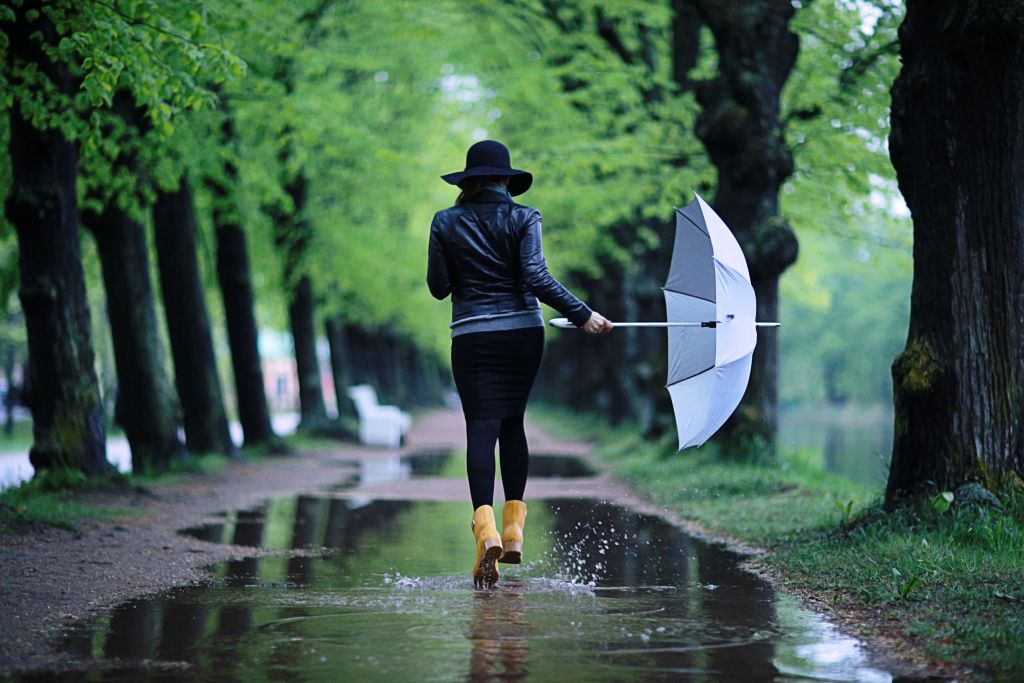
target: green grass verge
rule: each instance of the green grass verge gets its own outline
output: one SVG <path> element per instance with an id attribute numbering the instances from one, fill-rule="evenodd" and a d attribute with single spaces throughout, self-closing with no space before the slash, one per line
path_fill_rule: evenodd
<path id="1" fill-rule="evenodd" d="M 111 491 L 123 490 L 138 486 L 148 487 L 176 483 L 196 474 L 204 475 L 221 471 L 232 462 L 227 456 L 216 454 L 190 455 L 183 459 L 172 461 L 166 471 L 152 474 L 114 474 L 88 478 L 78 470 L 44 470 L 17 486 L 0 490 L 0 528 L 15 530 L 22 529 L 34 524 L 44 524 L 73 530 L 75 523 L 87 519 L 111 519 L 138 514 L 139 509 L 104 505 L 89 499 L 88 494 L 104 490 Z M 250 461 L 260 458 L 258 453 L 244 453 L 243 458 Z"/>
<path id="2" fill-rule="evenodd" d="M 44 524 L 72 530 L 75 522 L 90 519 L 110 519 L 133 514 L 129 509 L 95 505 L 79 496 L 80 492 L 99 489 L 122 484 L 123 477 L 119 475 L 90 479 L 77 470 L 58 470 L 43 472 L 16 487 L 10 487 L 0 491 L 0 527 L 16 531 L 35 524 Z"/>
<path id="3" fill-rule="evenodd" d="M 557 436 L 594 439 L 596 457 L 650 500 L 700 524 L 712 533 L 728 535 L 768 550 L 763 560 L 791 588 L 824 596 L 842 610 L 857 612 L 882 633 L 900 632 L 927 655 L 955 665 L 973 667 L 1000 679 L 1024 675 L 1024 495 L 1010 496 L 1003 511 L 926 502 L 889 513 L 881 511 L 882 490 L 860 485 L 824 471 L 821 454 L 811 452 L 783 453 L 775 464 L 722 461 L 709 446 L 676 454 L 674 442 L 647 443 L 630 427 L 610 428 L 598 418 L 580 416 L 548 406 L 530 409 L 530 418 Z"/>

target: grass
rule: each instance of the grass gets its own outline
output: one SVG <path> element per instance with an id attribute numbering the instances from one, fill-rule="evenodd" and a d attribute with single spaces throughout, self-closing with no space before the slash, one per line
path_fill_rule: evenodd
<path id="1" fill-rule="evenodd" d="M 79 492 L 119 485 L 123 475 L 90 479 L 77 470 L 45 471 L 16 487 L 10 487 L 0 491 L 0 527 L 15 530 L 42 524 L 73 530 L 74 522 L 89 519 L 110 519 L 132 514 L 130 510 L 96 505 L 81 499 Z"/>
<path id="2" fill-rule="evenodd" d="M 769 551 L 760 561 L 792 589 L 826 598 L 841 612 L 865 619 L 880 635 L 898 635 L 927 656 L 962 667 L 969 667 L 1001 680 L 1024 676 L 1024 494 L 1006 496 L 1004 511 L 945 503 L 941 497 L 886 513 L 881 510 L 882 491 L 854 483 L 824 471 L 821 455 L 813 452 L 783 453 L 774 464 L 722 460 L 707 446 L 676 455 L 674 442 L 647 443 L 630 427 L 612 428 L 596 419 L 545 406 L 531 411 L 530 417 L 558 436 L 596 440 L 595 455 L 652 501 L 694 521 L 712 533 L 729 536 Z"/>

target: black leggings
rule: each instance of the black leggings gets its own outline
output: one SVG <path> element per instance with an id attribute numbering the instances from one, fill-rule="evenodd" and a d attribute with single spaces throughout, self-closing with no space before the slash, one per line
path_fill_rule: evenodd
<path id="1" fill-rule="evenodd" d="M 522 500 L 527 480 L 529 455 L 523 422 L 524 414 L 500 419 L 467 419 L 467 469 L 473 508 L 483 505 L 493 505 L 493 495 L 495 471 L 495 443 L 500 444 L 500 464 L 505 500 Z"/>

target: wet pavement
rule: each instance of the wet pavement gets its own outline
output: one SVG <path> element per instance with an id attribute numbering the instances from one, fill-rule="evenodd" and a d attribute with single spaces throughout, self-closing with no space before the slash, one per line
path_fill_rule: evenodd
<path id="1" fill-rule="evenodd" d="M 213 581 L 134 600 L 66 633 L 59 648 L 77 662 L 74 672 L 25 676 L 25 680 L 198 680 L 481 681 L 520 679 L 571 681 L 666 680 L 829 680 L 888 681 L 892 676 L 872 662 L 861 645 L 739 565 L 743 558 L 723 548 L 694 539 L 659 518 L 599 499 L 551 498 L 529 502 L 524 565 L 500 565 L 503 575 L 495 590 L 474 592 L 469 575 L 474 549 L 469 523 L 472 511 L 467 501 L 389 500 L 327 491 L 272 499 L 250 510 L 228 511 L 184 532 L 206 540 L 250 547 L 305 550 L 300 554 L 250 558 L 211 566 Z M 461 468 L 461 459 L 443 450 L 390 461 L 391 474 L 426 485 Z M 552 457 L 531 462 L 532 476 L 571 479 L 595 474 L 583 460 Z M 380 481 L 352 481 L 348 494 Z"/>

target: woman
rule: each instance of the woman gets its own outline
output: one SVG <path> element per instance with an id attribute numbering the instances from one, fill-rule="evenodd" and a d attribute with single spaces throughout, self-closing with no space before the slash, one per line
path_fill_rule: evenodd
<path id="1" fill-rule="evenodd" d="M 466 419 L 468 476 L 474 513 L 472 527 L 478 548 L 473 573 L 475 587 L 492 587 L 498 579 L 497 562 L 521 563 L 526 506 L 523 500 L 528 468 L 528 448 L 523 425 L 525 406 L 542 357 L 544 323 L 537 300 L 543 301 L 589 333 L 609 332 L 613 324 L 578 299 L 549 274 L 541 246 L 541 215 L 536 209 L 513 202 L 511 198 L 527 191 L 532 183 L 532 174 L 511 167 L 508 149 L 498 141 L 487 140 L 472 144 L 467 153 L 465 170 L 441 177 L 462 190 L 455 206 L 436 213 L 430 231 L 427 283 L 433 296 L 440 300 L 452 294 L 452 369 Z M 493 512 L 494 454 L 496 442 L 500 445 L 502 481 L 506 500 L 502 515 L 503 529 L 499 537 Z"/>

